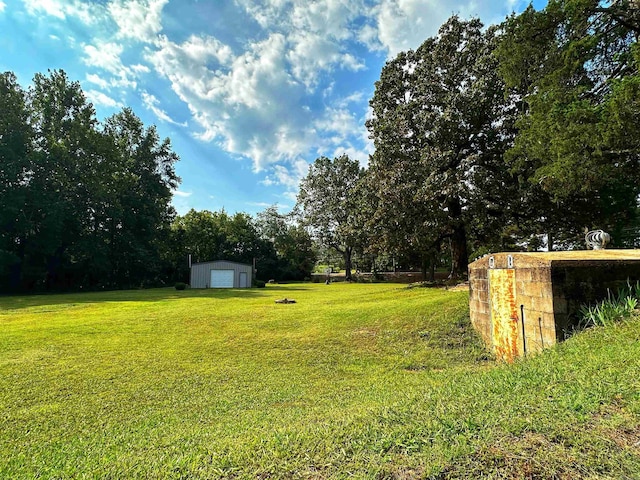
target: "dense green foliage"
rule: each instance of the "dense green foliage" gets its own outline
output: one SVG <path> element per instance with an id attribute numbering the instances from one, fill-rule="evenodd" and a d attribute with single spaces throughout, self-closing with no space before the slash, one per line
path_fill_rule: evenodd
<path id="1" fill-rule="evenodd" d="M 366 236 L 365 222 L 366 218 L 366 208 L 365 195 L 361 182 L 364 173 L 357 160 L 350 159 L 346 154 L 332 160 L 326 157 L 320 157 L 312 164 L 306 177 L 301 180 L 296 207 L 304 225 L 309 228 L 313 235 L 321 244 L 331 248 L 343 256 L 346 280 L 351 280 L 352 256 L 355 248 L 362 247 Z"/>
<path id="2" fill-rule="evenodd" d="M 101 125 L 96 119 L 93 107 L 86 99 L 78 83 L 70 81 L 62 71 L 54 71 L 47 75 L 37 74 L 27 93 L 18 85 L 12 73 L 0 74 L 0 176 L 0 290 L 25 289 L 29 290 L 136 286 L 157 281 L 162 275 L 160 252 L 172 218 L 171 191 L 179 181 L 172 166 L 178 159 L 168 139 L 161 141 L 154 127 L 145 128 L 129 108 L 109 118 Z"/>
<path id="3" fill-rule="evenodd" d="M 488 360 L 468 324 L 467 293 L 384 284 L 341 284 L 268 285 L 265 289 L 225 290 L 184 290 L 166 289 L 0 298 L 0 478 L 454 478 L 639 478 L 638 442 L 640 431 L 639 320 L 591 330 L 539 355 L 508 366 Z M 297 304 L 279 306 L 274 299 L 294 298 Z"/>
<path id="4" fill-rule="evenodd" d="M 370 163 L 368 184 L 375 198 L 376 209 L 371 220 L 375 225 L 382 225 L 380 239 L 391 248 L 400 249 L 412 248 L 426 257 L 447 239 L 451 246 L 452 275 L 466 274 L 470 239 L 481 240 L 495 230 L 496 220 L 504 220 L 509 201 L 515 197 L 511 179 L 503 160 L 503 155 L 513 136 L 512 119 L 514 110 L 497 73 L 497 63 L 492 54 L 497 42 L 497 31 L 493 27 L 483 32 L 483 25 L 477 20 L 465 22 L 453 17 L 440 28 L 438 36 L 428 39 L 415 51 L 403 52 L 387 63 L 383 70 L 371 103 L 373 117 L 367 124 L 376 147 Z"/>
<path id="5" fill-rule="evenodd" d="M 506 159 L 511 168 L 528 182 L 531 218 L 564 243 L 576 241 L 583 228 L 603 228 L 611 232 L 618 245 L 633 244 L 635 235 L 626 235 L 624 230 L 637 226 L 637 199 L 640 192 L 639 172 L 640 154 L 640 77 L 638 71 L 640 58 L 637 41 L 640 25 L 637 6 L 628 1 L 620 1 L 610 5 L 594 0 L 551 0 L 544 10 L 537 12 L 530 7 L 520 15 L 509 18 L 504 25 L 504 37 L 497 51 L 502 73 L 511 92 L 519 98 L 518 136 Z M 535 231 L 537 225 L 529 224 L 530 231 Z"/>
<path id="6" fill-rule="evenodd" d="M 640 301 L 640 281 L 634 285 L 629 284 L 615 293 L 616 294 L 609 293 L 607 298 L 593 305 L 587 304 L 581 306 L 578 313 L 580 329 L 596 326 L 605 326 L 618 321 L 624 320 L 635 315 L 638 304 Z"/>
<path id="7" fill-rule="evenodd" d="M 484 29 L 478 20 L 462 21 L 454 16 L 442 26 L 437 36 L 427 39 L 417 50 L 402 52 L 384 66 L 371 103 L 373 115 L 367 124 L 376 148 L 365 175 L 366 193 L 371 212 L 368 227 L 369 247 L 387 254 L 432 261 L 448 242 L 452 275 L 465 273 L 467 259 L 488 251 L 548 247 L 574 248 L 582 246 L 585 229 L 603 228 L 612 234 L 615 247 L 637 246 L 639 235 L 638 199 L 640 195 L 640 86 L 639 61 L 640 10 L 634 1 L 552 0 L 540 12 L 529 6 L 523 13 L 509 17 L 501 26 Z"/>
<path id="8" fill-rule="evenodd" d="M 256 226 L 262 240 L 267 240 L 272 244 L 275 251 L 275 257 L 261 258 L 259 262 L 259 272 L 265 272 L 260 278 L 280 280 L 302 280 L 309 276 L 314 268 L 317 257 L 317 253 L 309 233 L 303 226 L 295 222 L 292 214 L 286 215 L 280 213 L 276 207 L 272 206 L 257 214 Z"/>

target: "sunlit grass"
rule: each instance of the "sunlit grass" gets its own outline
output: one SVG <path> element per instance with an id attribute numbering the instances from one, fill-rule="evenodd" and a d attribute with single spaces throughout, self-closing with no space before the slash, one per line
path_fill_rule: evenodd
<path id="1" fill-rule="evenodd" d="M 640 473 L 634 443 L 615 443 L 606 432 L 623 422 L 632 436 L 638 424 L 631 420 L 638 411 L 638 368 L 640 328 L 636 321 L 583 334 L 554 350 L 509 367 L 491 362 L 468 325 L 467 293 L 383 284 L 290 284 L 250 290 L 156 290 L 0 298 L 0 478 L 222 478 L 347 478 L 465 478 L 470 470 L 490 474 L 495 464 L 518 471 L 510 456 L 532 450 L 532 461 L 554 468 L 545 451 L 556 451 L 556 458 L 570 458 L 578 472 L 634 475 Z M 607 445 L 605 459 L 587 445 Z M 274 304 L 275 298 L 296 298 L 297 304 Z"/>

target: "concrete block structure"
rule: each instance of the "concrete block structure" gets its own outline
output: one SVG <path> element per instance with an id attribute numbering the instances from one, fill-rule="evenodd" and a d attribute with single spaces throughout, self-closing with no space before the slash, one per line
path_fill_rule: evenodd
<path id="1" fill-rule="evenodd" d="M 584 250 L 586 251 L 497 253 L 485 256 L 469 265 L 470 311 L 472 324 L 499 359 L 509 362 L 522 355 L 539 351 L 564 339 L 578 321 L 577 313 L 581 305 L 595 303 L 614 293 L 629 282 L 634 286 L 640 279 L 640 250 Z"/>

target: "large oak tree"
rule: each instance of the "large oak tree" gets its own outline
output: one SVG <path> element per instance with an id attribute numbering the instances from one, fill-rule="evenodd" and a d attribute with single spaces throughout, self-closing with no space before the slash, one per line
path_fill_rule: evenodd
<path id="1" fill-rule="evenodd" d="M 424 253 L 435 250 L 443 242 L 449 241 L 452 260 L 452 277 L 466 273 L 468 258 L 468 241 L 473 227 L 481 235 L 495 230 L 495 221 L 504 217 L 513 184 L 501 157 L 512 141 L 513 100 L 505 97 L 504 84 L 497 73 L 497 63 L 493 53 L 498 37 L 496 27 L 485 30 L 479 20 L 463 21 L 454 16 L 441 27 L 437 36 L 428 39 L 416 50 L 403 52 L 384 66 L 371 103 L 373 118 L 366 123 L 376 146 L 370 162 L 371 187 L 377 191 L 376 223 L 384 226 L 381 233 L 391 245 L 411 244 Z"/>

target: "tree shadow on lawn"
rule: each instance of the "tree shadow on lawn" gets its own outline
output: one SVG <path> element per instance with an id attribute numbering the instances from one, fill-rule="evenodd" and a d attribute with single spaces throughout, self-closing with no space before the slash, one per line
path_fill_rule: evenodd
<path id="1" fill-rule="evenodd" d="M 122 290 L 64 293 L 38 294 L 14 296 L 0 296 L 0 315 L 9 311 L 42 306 L 87 304 L 93 303 L 138 302 L 156 302 L 189 298 L 216 299 L 234 299 L 263 297 L 267 299 L 278 293 L 304 290 L 303 288 L 288 286 L 270 286 L 266 288 L 230 289 L 188 289 L 179 291 L 172 287 L 134 290 Z"/>

